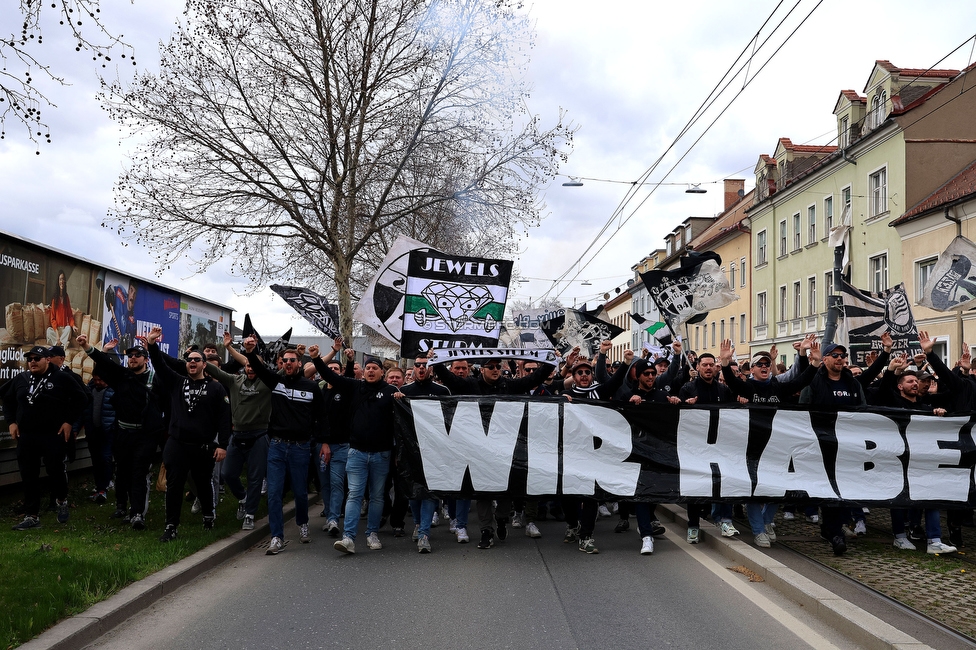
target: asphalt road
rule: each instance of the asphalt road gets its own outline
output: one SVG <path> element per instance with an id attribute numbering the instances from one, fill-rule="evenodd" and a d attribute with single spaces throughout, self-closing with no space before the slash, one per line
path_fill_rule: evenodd
<path id="1" fill-rule="evenodd" d="M 208 573 L 119 626 L 89 648 L 197 648 L 450 648 L 722 648 L 722 649 L 855 647 L 764 583 L 751 583 L 745 575 L 729 570 L 729 562 L 704 545 L 688 546 L 671 523 L 668 536 L 657 540 L 653 556 L 640 556 L 637 532 L 612 534 L 613 519 L 598 522 L 596 538 L 602 553 L 589 556 L 560 541 L 565 525 L 550 521 L 541 525 L 545 537 L 534 541 L 515 529 L 509 539 L 486 551 L 456 543 L 444 524 L 432 531 L 433 554 L 420 556 L 410 538 L 393 539 L 389 527 L 380 532 L 385 549 L 369 552 L 360 532 L 355 555 L 341 555 L 320 528 L 322 520 L 313 516 L 313 543 L 299 545 L 294 521 L 286 522 L 286 548 L 279 556 L 265 556 L 267 541 Z"/>

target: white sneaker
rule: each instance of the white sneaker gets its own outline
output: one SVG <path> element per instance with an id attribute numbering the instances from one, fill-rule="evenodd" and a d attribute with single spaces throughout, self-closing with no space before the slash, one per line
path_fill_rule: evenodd
<path id="1" fill-rule="evenodd" d="M 281 538 L 277 537 L 272 537 L 272 538 L 267 551 L 266 550 L 266 555 L 275 555 L 279 553 L 283 548 L 283 543 Z"/>
<path id="2" fill-rule="evenodd" d="M 925 551 L 929 554 L 948 554 L 956 552 L 957 547 L 940 542 L 929 542 Z"/>
<path id="3" fill-rule="evenodd" d="M 724 521 L 721 524 L 721 535 L 724 537 L 732 537 L 741 533 L 733 526 L 732 522 Z"/>
<path id="4" fill-rule="evenodd" d="M 783 519 L 787 521 L 794 520 L 795 516 L 793 512 L 785 511 L 783 513 Z"/>
<path id="5" fill-rule="evenodd" d="M 456 532 L 457 539 L 458 543 L 467 544 L 470 540 L 467 531 L 465 527 L 457 527 Z"/>
<path id="6" fill-rule="evenodd" d="M 776 541 L 775 524 L 771 523 L 765 525 L 765 532 L 770 542 L 773 543 Z"/>
<path id="7" fill-rule="evenodd" d="M 440 522 L 440 518 L 438 512 L 435 510 L 432 516 L 431 525 L 431 527 L 435 527 L 439 526 Z"/>
<path id="8" fill-rule="evenodd" d="M 383 548 L 383 546 L 375 532 L 371 532 L 367 537 L 367 544 L 369 549 L 374 550 L 379 550 Z"/>
<path id="9" fill-rule="evenodd" d="M 246 515 L 243 521 L 242 530 L 254 530 L 254 517 L 251 515 Z"/>
<path id="10" fill-rule="evenodd" d="M 341 540 L 337 540 L 334 544 L 334 548 L 342 553 L 351 554 L 355 554 L 355 543 L 352 538 L 344 536 Z"/>
<path id="11" fill-rule="evenodd" d="M 613 515 L 614 514 L 618 514 L 619 510 L 619 503 L 617 502 L 611 502 L 610 505 L 610 509 Z"/>
<path id="12" fill-rule="evenodd" d="M 854 533 L 858 536 L 862 536 L 866 535 L 866 528 L 865 521 L 861 520 L 858 520 L 855 525 L 854 529 Z"/>
<path id="13" fill-rule="evenodd" d="M 764 548 L 770 548 L 771 544 L 770 540 L 767 534 L 765 532 L 755 535 L 754 540 L 757 547 Z"/>
<path id="14" fill-rule="evenodd" d="M 412 541 L 416 542 L 417 541 L 419 540 L 419 524 L 416 524 L 413 531 L 412 536 Z"/>
<path id="15" fill-rule="evenodd" d="M 516 511 L 511 518 L 511 524 L 512 528 L 518 529 L 523 527 L 522 514 Z"/>
<path id="16" fill-rule="evenodd" d="M 642 544 L 640 552 L 643 555 L 649 555 L 653 553 L 653 546 L 654 548 L 653 539 L 650 535 L 642 538 Z"/>
<path id="17" fill-rule="evenodd" d="M 603 517 L 607 518 L 611 517 L 611 513 L 605 504 L 600 504 L 598 508 L 598 517 Z"/>
<path id="18" fill-rule="evenodd" d="M 814 514 L 814 515 L 807 516 L 806 519 L 809 523 L 815 523 L 813 524 L 819 523 L 820 519 L 818 514 Z"/>
<path id="19" fill-rule="evenodd" d="M 457 521 L 455 517 L 454 519 L 450 519 L 449 532 L 454 533 L 456 534 L 457 530 Z"/>
<path id="20" fill-rule="evenodd" d="M 262 483 L 261 494 L 263 495 L 267 494 L 267 480 L 263 478 Z"/>
<path id="21" fill-rule="evenodd" d="M 531 538 L 542 538 L 542 533 L 534 522 L 529 522 L 525 527 L 525 535 Z"/>
<path id="22" fill-rule="evenodd" d="M 304 544 L 310 543 L 311 539 L 309 532 L 309 528 L 307 523 L 300 526 L 300 542 Z"/>
<path id="23" fill-rule="evenodd" d="M 441 517 L 445 520 L 451 520 L 451 519 L 448 506 L 445 503 L 441 508 Z"/>
<path id="24" fill-rule="evenodd" d="M 202 506 L 201 502 L 199 498 L 195 498 L 195 499 L 191 507 L 191 514 L 199 514 L 202 510 Z"/>
<path id="25" fill-rule="evenodd" d="M 909 540 L 906 535 L 906 537 L 896 537 L 893 542 L 893 547 L 897 549 L 904 550 L 917 550 L 916 546 Z"/>
<path id="26" fill-rule="evenodd" d="M 245 500 L 240 500 L 239 503 L 236 515 L 237 520 L 243 520 L 246 515 L 246 504 Z"/>

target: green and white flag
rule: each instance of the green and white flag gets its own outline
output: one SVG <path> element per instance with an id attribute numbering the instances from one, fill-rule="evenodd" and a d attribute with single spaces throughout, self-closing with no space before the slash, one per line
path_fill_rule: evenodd
<path id="1" fill-rule="evenodd" d="M 492 260 L 451 255 L 429 249 L 411 251 L 408 264 L 401 344 L 401 356 L 409 358 L 422 354 L 433 348 L 497 348 L 513 263 L 506 260 Z"/>

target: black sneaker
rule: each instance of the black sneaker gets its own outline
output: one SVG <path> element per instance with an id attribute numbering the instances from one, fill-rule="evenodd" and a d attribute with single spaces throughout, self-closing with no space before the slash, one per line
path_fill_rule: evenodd
<path id="1" fill-rule="evenodd" d="M 146 526 L 144 516 L 138 513 L 131 516 L 130 520 L 130 524 L 133 530 L 140 531 L 145 530 Z"/>
<path id="2" fill-rule="evenodd" d="M 41 525 L 38 517 L 29 515 L 25 516 L 24 520 L 18 524 L 12 527 L 13 530 L 18 530 L 22 531 L 41 527 Z"/>
<path id="3" fill-rule="evenodd" d="M 651 536 L 663 536 L 667 532 L 665 527 L 661 524 L 659 520 L 651 520 Z"/>
<path id="4" fill-rule="evenodd" d="M 621 533 L 626 531 L 630 529 L 629 519 L 621 519 L 617 524 L 614 529 L 614 533 Z"/>
<path id="5" fill-rule="evenodd" d="M 57 519 L 58 523 L 63 524 L 67 523 L 69 519 L 70 515 L 69 507 L 67 499 L 65 499 L 57 503 Z"/>
<path id="6" fill-rule="evenodd" d="M 394 527 L 392 533 L 393 531 L 393 537 L 397 538 L 405 536 L 405 529 L 402 527 Z M 330 530 L 330 535 L 332 534 Z"/>
<path id="7" fill-rule="evenodd" d="M 121 506 L 117 506 L 113 513 L 110 516 L 111 519 L 122 519 L 127 517 L 127 511 Z"/>
<path id="8" fill-rule="evenodd" d="M 167 524 L 162 536 L 158 539 L 162 542 L 169 542 L 177 538 L 177 527 L 172 524 Z"/>
<path id="9" fill-rule="evenodd" d="M 212 530 L 214 527 L 214 516 L 203 516 L 203 528 L 206 530 Z"/>
<path id="10" fill-rule="evenodd" d="M 496 521 L 497 531 L 497 535 L 500 541 L 506 540 L 508 536 L 508 526 L 507 528 L 508 520 L 506 519 L 500 519 Z"/>
<path id="11" fill-rule="evenodd" d="M 846 541 L 843 535 L 838 535 L 833 537 L 830 541 L 833 550 L 834 556 L 841 556 L 846 552 L 847 548 Z"/>
<path id="12" fill-rule="evenodd" d="M 105 491 L 97 491 L 92 495 L 91 500 L 96 504 L 101 505 L 107 502 L 107 496 Z"/>
<path id="13" fill-rule="evenodd" d="M 908 538 L 912 541 L 923 541 L 927 540 L 925 531 L 923 527 L 919 525 L 920 526 L 914 526 L 910 528 L 908 534 Z"/>
<path id="14" fill-rule="evenodd" d="M 954 526 L 949 528 L 949 536 L 950 544 L 958 548 L 964 547 L 964 543 L 962 529 L 963 528 Z"/>
<path id="15" fill-rule="evenodd" d="M 493 547 L 493 539 L 494 535 L 491 529 L 482 529 L 482 537 L 480 541 L 477 546 L 480 549 L 489 549 Z"/>

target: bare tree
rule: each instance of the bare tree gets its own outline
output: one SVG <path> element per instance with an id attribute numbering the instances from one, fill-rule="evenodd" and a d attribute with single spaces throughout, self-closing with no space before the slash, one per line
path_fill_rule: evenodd
<path id="1" fill-rule="evenodd" d="M 64 78 L 58 75 L 37 51 L 43 46 L 44 18 L 48 19 L 47 29 L 61 29 L 70 33 L 75 43 L 75 51 L 91 53 L 93 60 L 106 67 L 116 52 L 124 59 L 128 59 L 135 65 L 132 48 L 108 31 L 101 20 L 100 0 L 60 0 L 45 8 L 43 0 L 19 0 L 19 10 L 6 13 L 6 20 L 22 18 L 18 25 L 20 32 L 0 37 L 0 139 L 6 138 L 6 122 L 10 118 L 24 126 L 28 139 L 38 145 L 42 138 L 50 144 L 49 128 L 42 118 L 41 108 L 56 107 L 34 81 L 38 75 L 61 85 L 67 84 Z M 60 21 L 56 27 L 53 23 L 53 19 Z M 53 52 L 47 52 L 49 59 Z"/>
<path id="2" fill-rule="evenodd" d="M 138 76 L 130 89 L 107 87 L 103 96 L 113 117 L 144 138 L 116 187 L 116 204 L 105 223 L 153 249 L 163 267 L 182 255 L 192 256 L 201 270 L 227 255 L 256 288 L 271 279 L 310 286 L 338 298 L 342 332 L 350 336 L 352 304 L 398 234 L 405 234 L 452 253 L 479 250 L 499 254 L 514 248 L 517 228 L 540 219 L 539 188 L 567 157 L 574 128 L 561 122 L 545 130 L 524 105 L 528 90 L 522 78 L 532 34 L 527 19 L 511 0 L 189 0 L 185 20 L 163 52 L 159 75 Z"/>

